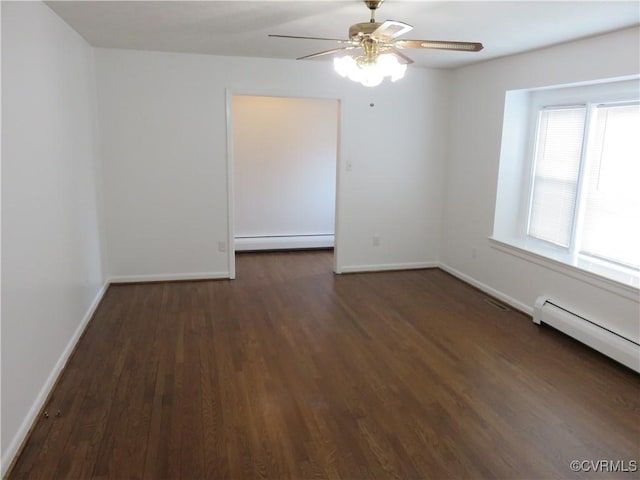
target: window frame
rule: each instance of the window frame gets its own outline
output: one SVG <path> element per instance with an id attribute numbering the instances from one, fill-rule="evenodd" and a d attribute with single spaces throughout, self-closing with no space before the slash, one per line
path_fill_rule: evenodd
<path id="1" fill-rule="evenodd" d="M 603 105 L 631 104 L 640 103 L 639 91 L 625 84 L 615 89 L 609 84 L 579 87 L 554 89 L 541 89 L 532 93 L 530 100 L 528 129 L 529 133 L 528 149 L 526 149 L 529 165 L 528 172 L 526 198 L 523 206 L 521 231 L 529 245 L 534 246 L 539 250 L 553 252 L 554 257 L 563 257 L 571 263 L 577 263 L 581 256 L 587 256 L 580 252 L 580 226 L 584 220 L 585 171 L 589 160 L 588 148 L 593 129 L 593 117 L 595 109 Z M 571 230 L 568 247 L 529 235 L 535 178 L 536 163 L 535 159 L 539 133 L 539 114 L 546 109 L 559 109 L 585 106 L 586 110 L 577 182 L 576 203 L 573 210 Z M 635 271 L 635 269 L 598 257 L 589 255 L 600 263 L 611 264 L 611 268 Z"/>

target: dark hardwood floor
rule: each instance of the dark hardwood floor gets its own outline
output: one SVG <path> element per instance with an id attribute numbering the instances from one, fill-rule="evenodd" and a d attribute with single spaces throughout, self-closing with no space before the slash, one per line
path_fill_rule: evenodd
<path id="1" fill-rule="evenodd" d="M 571 460 L 607 460 L 628 462 L 640 460 L 640 376 L 550 328 L 536 327 L 529 318 L 515 311 L 502 312 L 484 302 L 485 295 L 438 269 L 333 276 L 329 252 L 238 254 L 236 281 L 209 281 L 111 286 L 68 364 L 48 404 L 49 418 L 39 419 L 9 479 L 93 478 L 276 479 L 442 479 L 638 478 L 638 472 L 618 473 L 571 472 Z"/>

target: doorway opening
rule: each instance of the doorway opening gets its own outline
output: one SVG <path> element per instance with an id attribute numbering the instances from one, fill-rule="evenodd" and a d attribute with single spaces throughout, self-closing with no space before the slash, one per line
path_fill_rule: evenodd
<path id="1" fill-rule="evenodd" d="M 336 271 L 336 221 L 340 102 L 336 99 L 308 98 L 233 94 L 228 96 L 229 160 L 229 215 L 230 277 L 235 279 L 235 252 L 310 250 L 314 249 L 334 249 L 334 271 Z"/>

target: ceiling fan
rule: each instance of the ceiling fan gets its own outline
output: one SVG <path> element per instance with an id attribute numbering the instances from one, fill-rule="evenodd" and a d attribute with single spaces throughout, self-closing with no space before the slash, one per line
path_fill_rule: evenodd
<path id="1" fill-rule="evenodd" d="M 361 83 L 367 86 L 375 86 L 382 82 L 385 76 L 389 76 L 393 82 L 403 76 L 407 66 L 414 61 L 400 50 L 407 49 L 437 49 L 459 51 L 477 52 L 483 49 L 483 44 L 475 42 L 425 40 L 405 40 L 397 38 L 413 29 L 413 27 L 405 23 L 393 20 L 387 20 L 381 23 L 375 21 L 375 12 L 385 0 L 363 0 L 372 13 L 369 22 L 357 23 L 349 27 L 349 39 L 340 39 L 304 36 L 278 35 L 269 35 L 269 37 L 334 41 L 344 45 L 340 47 L 299 57 L 298 60 L 314 58 L 343 51 L 360 50 L 358 54 L 334 59 L 334 67 L 340 75 Z"/>

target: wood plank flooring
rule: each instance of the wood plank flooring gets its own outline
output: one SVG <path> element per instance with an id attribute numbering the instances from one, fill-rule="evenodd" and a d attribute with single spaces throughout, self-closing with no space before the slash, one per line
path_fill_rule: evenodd
<path id="1" fill-rule="evenodd" d="M 640 376 L 550 328 L 536 327 L 529 318 L 515 311 L 502 312 L 484 302 L 485 295 L 438 269 L 333 276 L 330 252 L 238 254 L 236 280 L 110 286 L 46 406 L 50 416 L 38 421 L 9 479 L 88 479 L 439 479 L 638 478 L 638 472 L 617 473 L 571 472 L 571 460 L 640 461 Z"/>

